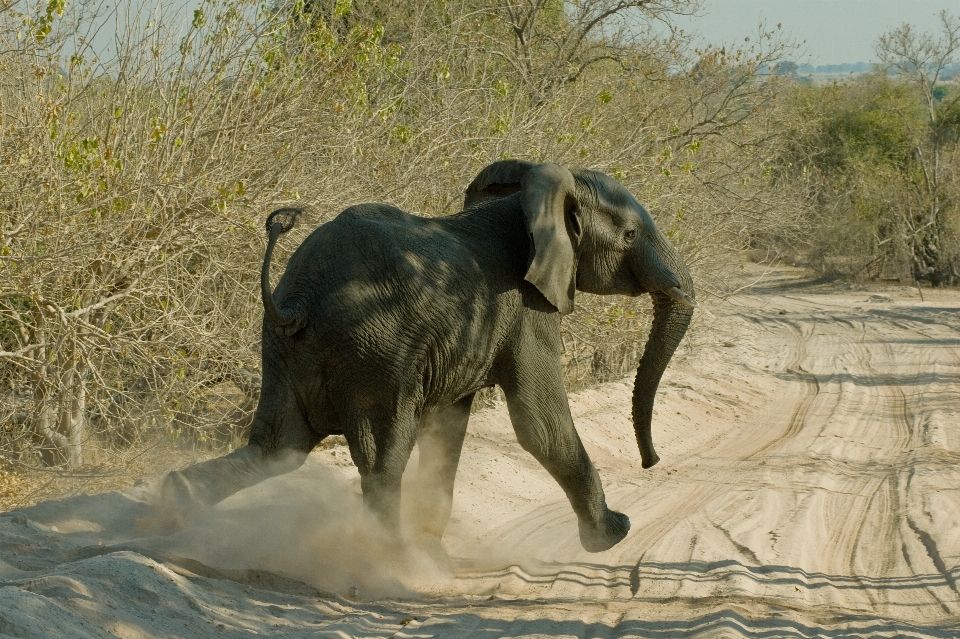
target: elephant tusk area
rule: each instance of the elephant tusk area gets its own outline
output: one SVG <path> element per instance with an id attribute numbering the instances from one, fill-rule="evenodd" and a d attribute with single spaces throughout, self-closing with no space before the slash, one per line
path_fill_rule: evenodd
<path id="1" fill-rule="evenodd" d="M 678 287 L 672 287 L 664 290 L 663 293 L 675 301 L 688 307 L 696 307 L 697 305 L 695 301 Z"/>

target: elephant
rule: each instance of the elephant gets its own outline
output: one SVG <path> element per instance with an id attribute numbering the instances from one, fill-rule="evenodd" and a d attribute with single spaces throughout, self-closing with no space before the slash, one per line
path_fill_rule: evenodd
<path id="1" fill-rule="evenodd" d="M 653 296 L 653 325 L 638 366 L 633 397 L 633 417 L 643 469 L 658 463 L 651 436 L 652 409 L 659 380 L 689 325 L 696 302 L 691 276 L 682 258 L 645 209 L 624 186 L 603 172 L 507 159 L 485 167 L 467 188 L 461 213 L 437 218 L 416 217 L 387 204 L 356 204 L 314 230 L 293 253 L 274 292 L 269 289 L 270 260 L 279 236 L 293 227 L 300 209 L 277 209 L 267 219 L 268 242 L 262 266 L 262 390 L 246 445 L 225 456 L 168 473 L 163 482 L 160 502 L 164 520 L 175 527 L 237 491 L 300 466 L 324 437 L 342 433 L 359 473 L 364 505 L 398 536 L 401 477 L 415 444 L 419 447 L 419 477 L 415 496 L 416 532 L 439 545 L 450 514 L 456 472 L 475 392 L 497 384 L 502 391 L 517 440 L 561 485 L 577 518 L 581 545 L 591 553 L 609 549 L 628 535 L 629 517 L 608 508 L 600 479 L 575 429 L 562 379 L 560 318 L 573 310 L 576 292 Z"/>

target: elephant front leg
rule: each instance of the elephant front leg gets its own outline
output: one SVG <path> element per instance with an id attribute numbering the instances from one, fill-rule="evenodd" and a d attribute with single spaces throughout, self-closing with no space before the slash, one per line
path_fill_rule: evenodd
<path id="1" fill-rule="evenodd" d="M 474 394 L 470 394 L 450 405 L 425 415 L 418 439 L 419 455 L 419 464 L 414 509 L 414 523 L 416 534 L 420 542 L 442 552 L 440 541 L 450 516 L 455 479 Z"/>
<path id="2" fill-rule="evenodd" d="M 554 403 L 557 413 L 546 413 L 547 406 L 531 397 L 515 394 L 505 393 L 512 422 L 520 445 L 533 455 L 558 483 L 566 494 L 578 519 L 579 533 L 582 545 L 587 552 L 601 552 L 619 543 L 628 533 L 630 526 L 628 517 L 607 507 L 601 481 L 578 436 L 564 398 L 564 411 Z"/>
<path id="3" fill-rule="evenodd" d="M 566 494 L 578 518 L 579 532 L 582 545 L 589 552 L 605 551 L 618 543 L 628 534 L 630 526 L 628 517 L 607 507 L 600 478 L 585 450 L 574 425 L 563 386 L 559 362 L 524 362 L 509 368 L 502 384 L 511 420 L 521 446 L 533 455 L 558 483 Z"/>

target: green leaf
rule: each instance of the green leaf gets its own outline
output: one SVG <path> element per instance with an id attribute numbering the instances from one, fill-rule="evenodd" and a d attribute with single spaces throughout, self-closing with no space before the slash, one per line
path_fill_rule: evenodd
<path id="1" fill-rule="evenodd" d="M 352 0 L 337 0 L 334 9 L 334 18 L 342 18 L 346 16 L 350 13 L 352 6 Z"/>

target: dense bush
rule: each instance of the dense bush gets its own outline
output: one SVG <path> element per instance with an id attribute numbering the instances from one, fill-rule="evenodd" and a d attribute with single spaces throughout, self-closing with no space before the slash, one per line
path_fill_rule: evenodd
<path id="1" fill-rule="evenodd" d="M 581 13 L 558 10 L 560 2 L 543 4 L 544 20 L 528 23 L 509 0 L 420 4 L 341 1 L 261 4 L 246 0 L 206 0 L 180 22 L 175 2 L 157 9 L 121 3 L 108 15 L 87 14 L 88 6 L 48 0 L 26 11 L 23 2 L 7 6 L 0 19 L 0 371 L 4 391 L 0 459 L 17 464 L 107 465 L 159 437 L 224 446 L 240 438 L 258 394 L 260 304 L 257 286 L 264 243 L 262 220 L 272 208 L 293 203 L 309 207 L 313 219 L 280 244 L 289 253 L 309 230 L 354 202 L 383 200 L 425 216 L 457 212 L 464 187 L 486 163 L 510 156 L 604 169 L 628 186 L 649 208 L 691 264 L 704 302 L 723 288 L 722 271 L 745 246 L 799 241 L 803 198 L 777 174 L 789 113 L 780 93 L 788 79 L 760 77 L 782 50 L 775 33 L 761 34 L 754 49 L 693 51 L 677 36 L 622 28 L 628 10 L 638 25 L 691 8 L 691 2 L 625 3 L 598 29 L 586 28 L 610 1 L 575 2 Z M 570 386 L 623 376 L 633 369 L 646 334 L 646 300 L 579 296 L 579 309 L 564 322 Z M 119 25 L 113 50 L 92 34 L 108 20 Z M 515 46 L 520 24 L 533 25 L 526 50 Z"/>
<path id="2" fill-rule="evenodd" d="M 885 277 L 928 282 L 934 286 L 960 283 L 960 90 L 955 83 L 943 82 L 943 75 L 960 57 L 960 20 L 943 13 L 940 34 L 918 34 L 905 25 L 880 38 L 877 51 L 884 64 L 856 80 L 820 87 L 797 85 L 791 96 L 797 116 L 783 164 L 783 180 L 806 188 L 810 215 L 808 250 L 812 266 L 822 273 L 868 278 Z"/>

